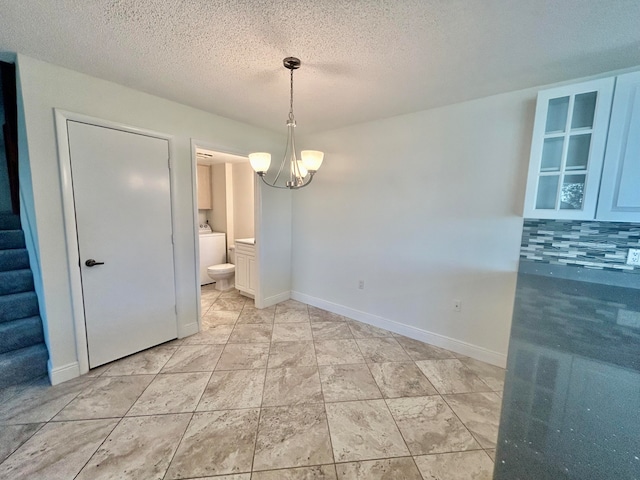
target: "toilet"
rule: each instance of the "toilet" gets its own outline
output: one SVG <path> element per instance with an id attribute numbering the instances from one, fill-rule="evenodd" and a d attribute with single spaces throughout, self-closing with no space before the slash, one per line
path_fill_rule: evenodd
<path id="1" fill-rule="evenodd" d="M 234 257 L 235 246 L 231 246 L 228 250 L 228 259 L 229 263 L 226 263 L 209 266 L 207 269 L 207 274 L 215 283 L 215 290 L 224 291 L 234 287 L 234 276 L 235 272 Z"/>

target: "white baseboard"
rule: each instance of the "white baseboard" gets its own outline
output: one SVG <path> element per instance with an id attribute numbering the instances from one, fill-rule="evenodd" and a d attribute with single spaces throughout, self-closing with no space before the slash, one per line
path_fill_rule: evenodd
<path id="1" fill-rule="evenodd" d="M 195 334 L 199 332 L 199 323 L 197 322 L 193 322 L 185 325 L 180 325 L 178 333 L 178 338 L 182 338 L 190 336 Z"/>
<path id="2" fill-rule="evenodd" d="M 291 298 L 291 291 L 286 291 L 279 294 L 269 297 L 263 299 L 263 308 L 266 308 L 287 300 Z"/>
<path id="3" fill-rule="evenodd" d="M 494 365 L 505 368 L 507 355 L 462 341 L 388 319 L 314 297 L 300 292 L 292 291 L 290 298 L 358 321 L 360 321 L 411 338 L 467 356 Z"/>
<path id="4" fill-rule="evenodd" d="M 47 364 L 49 378 L 52 385 L 56 385 L 80 376 L 80 370 L 79 363 L 75 362 L 65 365 L 59 367 L 53 368 L 50 359 Z"/>

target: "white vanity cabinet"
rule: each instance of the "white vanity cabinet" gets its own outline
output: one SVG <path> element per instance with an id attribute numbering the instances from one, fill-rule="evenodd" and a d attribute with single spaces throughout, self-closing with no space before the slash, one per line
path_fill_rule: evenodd
<path id="1" fill-rule="evenodd" d="M 635 222 L 640 222 L 640 72 L 634 72 L 617 77 L 613 103 L 599 197 L 596 218 L 600 220 Z"/>
<path id="2" fill-rule="evenodd" d="M 524 215 L 529 218 L 589 220 L 595 218 L 601 174 L 605 150 L 615 77 L 598 80 L 541 91 L 538 95 L 534 125 Z"/>
<path id="3" fill-rule="evenodd" d="M 626 74 L 542 91 L 538 93 L 524 212 L 525 218 L 640 222 L 640 71 Z"/>
<path id="4" fill-rule="evenodd" d="M 240 292 L 252 297 L 254 296 L 257 282 L 257 278 L 255 254 L 255 243 L 253 239 L 235 240 L 235 262 L 236 266 L 235 273 L 235 286 Z"/>

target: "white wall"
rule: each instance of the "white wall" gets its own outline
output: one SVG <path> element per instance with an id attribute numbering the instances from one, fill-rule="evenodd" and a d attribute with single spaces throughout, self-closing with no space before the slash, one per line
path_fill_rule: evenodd
<path id="1" fill-rule="evenodd" d="M 254 217 L 254 179 L 255 175 L 253 170 L 248 162 L 244 163 L 236 163 L 232 165 L 233 191 L 234 238 L 251 238 L 255 236 Z"/>
<path id="2" fill-rule="evenodd" d="M 12 211 L 10 190 L 6 156 L 5 149 L 4 136 L 0 130 L 0 213 L 8 213 Z M 5 117 L 0 116 L 0 120 Z M 2 115 L 1 108 L 0 110 L 0 115 Z"/>
<path id="3" fill-rule="evenodd" d="M 234 210 L 233 180 L 233 171 L 231 163 L 224 163 L 225 198 L 224 202 L 226 211 L 226 230 L 227 245 L 230 246 L 235 244 L 235 237 L 234 233 L 235 231 L 234 222 L 235 218 L 233 214 Z"/>
<path id="4" fill-rule="evenodd" d="M 12 211 L 10 191 L 5 146 L 4 135 L 2 131 L 2 126 L 5 122 L 4 97 L 1 93 L 2 91 L 2 83 L 0 78 L 0 213 L 8 212 Z"/>
<path id="5" fill-rule="evenodd" d="M 214 231 L 227 233 L 226 191 L 226 185 L 225 164 L 211 164 L 212 184 L 212 209 L 210 212 L 210 223 Z"/>
<path id="6" fill-rule="evenodd" d="M 34 239 L 31 250 L 50 356 L 51 372 L 71 372 L 77 363 L 76 343 L 68 273 L 53 107 L 173 135 L 173 169 L 177 181 L 174 190 L 177 223 L 175 235 L 177 297 L 179 332 L 185 334 L 185 327 L 197 321 L 195 250 L 194 215 L 191 150 L 190 139 L 195 138 L 220 146 L 223 150 L 240 152 L 271 151 L 280 156 L 284 142 L 284 136 L 227 119 L 24 56 L 17 55 L 19 78 L 19 119 L 22 137 L 20 144 L 21 178 L 24 191 L 23 216 L 30 219 L 25 228 Z M 261 238 L 262 249 L 269 257 L 261 267 L 261 282 L 266 276 L 271 280 L 263 292 L 269 296 L 288 295 L 290 278 L 290 196 L 264 189 L 261 194 L 264 225 L 272 225 L 281 228 L 265 228 Z"/>
<path id="7" fill-rule="evenodd" d="M 259 279 L 255 305 L 259 308 L 267 307 L 290 298 L 291 282 L 292 238 L 292 192 L 269 187 L 256 177 L 256 182 L 260 182 L 256 194 L 256 205 L 261 206 L 261 210 L 256 210 L 256 253 L 260 260 L 257 266 Z M 272 162 L 270 171 L 272 175 L 279 167 Z M 273 157 L 282 156 L 284 152 L 280 151 Z M 279 272 L 277 276 L 270 272 Z M 262 151 L 275 151 L 263 149 Z"/>
<path id="8" fill-rule="evenodd" d="M 529 89 L 350 127 L 304 137 L 301 146 L 325 151 L 325 162 L 311 185 L 293 194 L 293 297 L 500 365 L 506 360 L 522 225 L 521 214 L 537 90 Z M 462 300 L 462 312 L 453 312 L 453 299 Z M 365 290 L 358 290 L 358 280 L 365 280 Z"/>

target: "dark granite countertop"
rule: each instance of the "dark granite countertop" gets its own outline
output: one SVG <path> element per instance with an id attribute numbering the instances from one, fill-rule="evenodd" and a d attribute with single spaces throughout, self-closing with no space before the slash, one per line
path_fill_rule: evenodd
<path id="1" fill-rule="evenodd" d="M 522 258 L 519 264 L 519 273 L 543 276 L 597 284 L 623 287 L 636 289 L 640 289 L 640 274 L 621 271 L 615 272 L 604 270 L 593 269 L 576 266 L 548 264 L 529 260 Z"/>
<path id="2" fill-rule="evenodd" d="M 495 473 L 495 480 L 588 480 L 640 480 L 640 275 L 599 271 L 522 261 L 518 277 Z"/>

